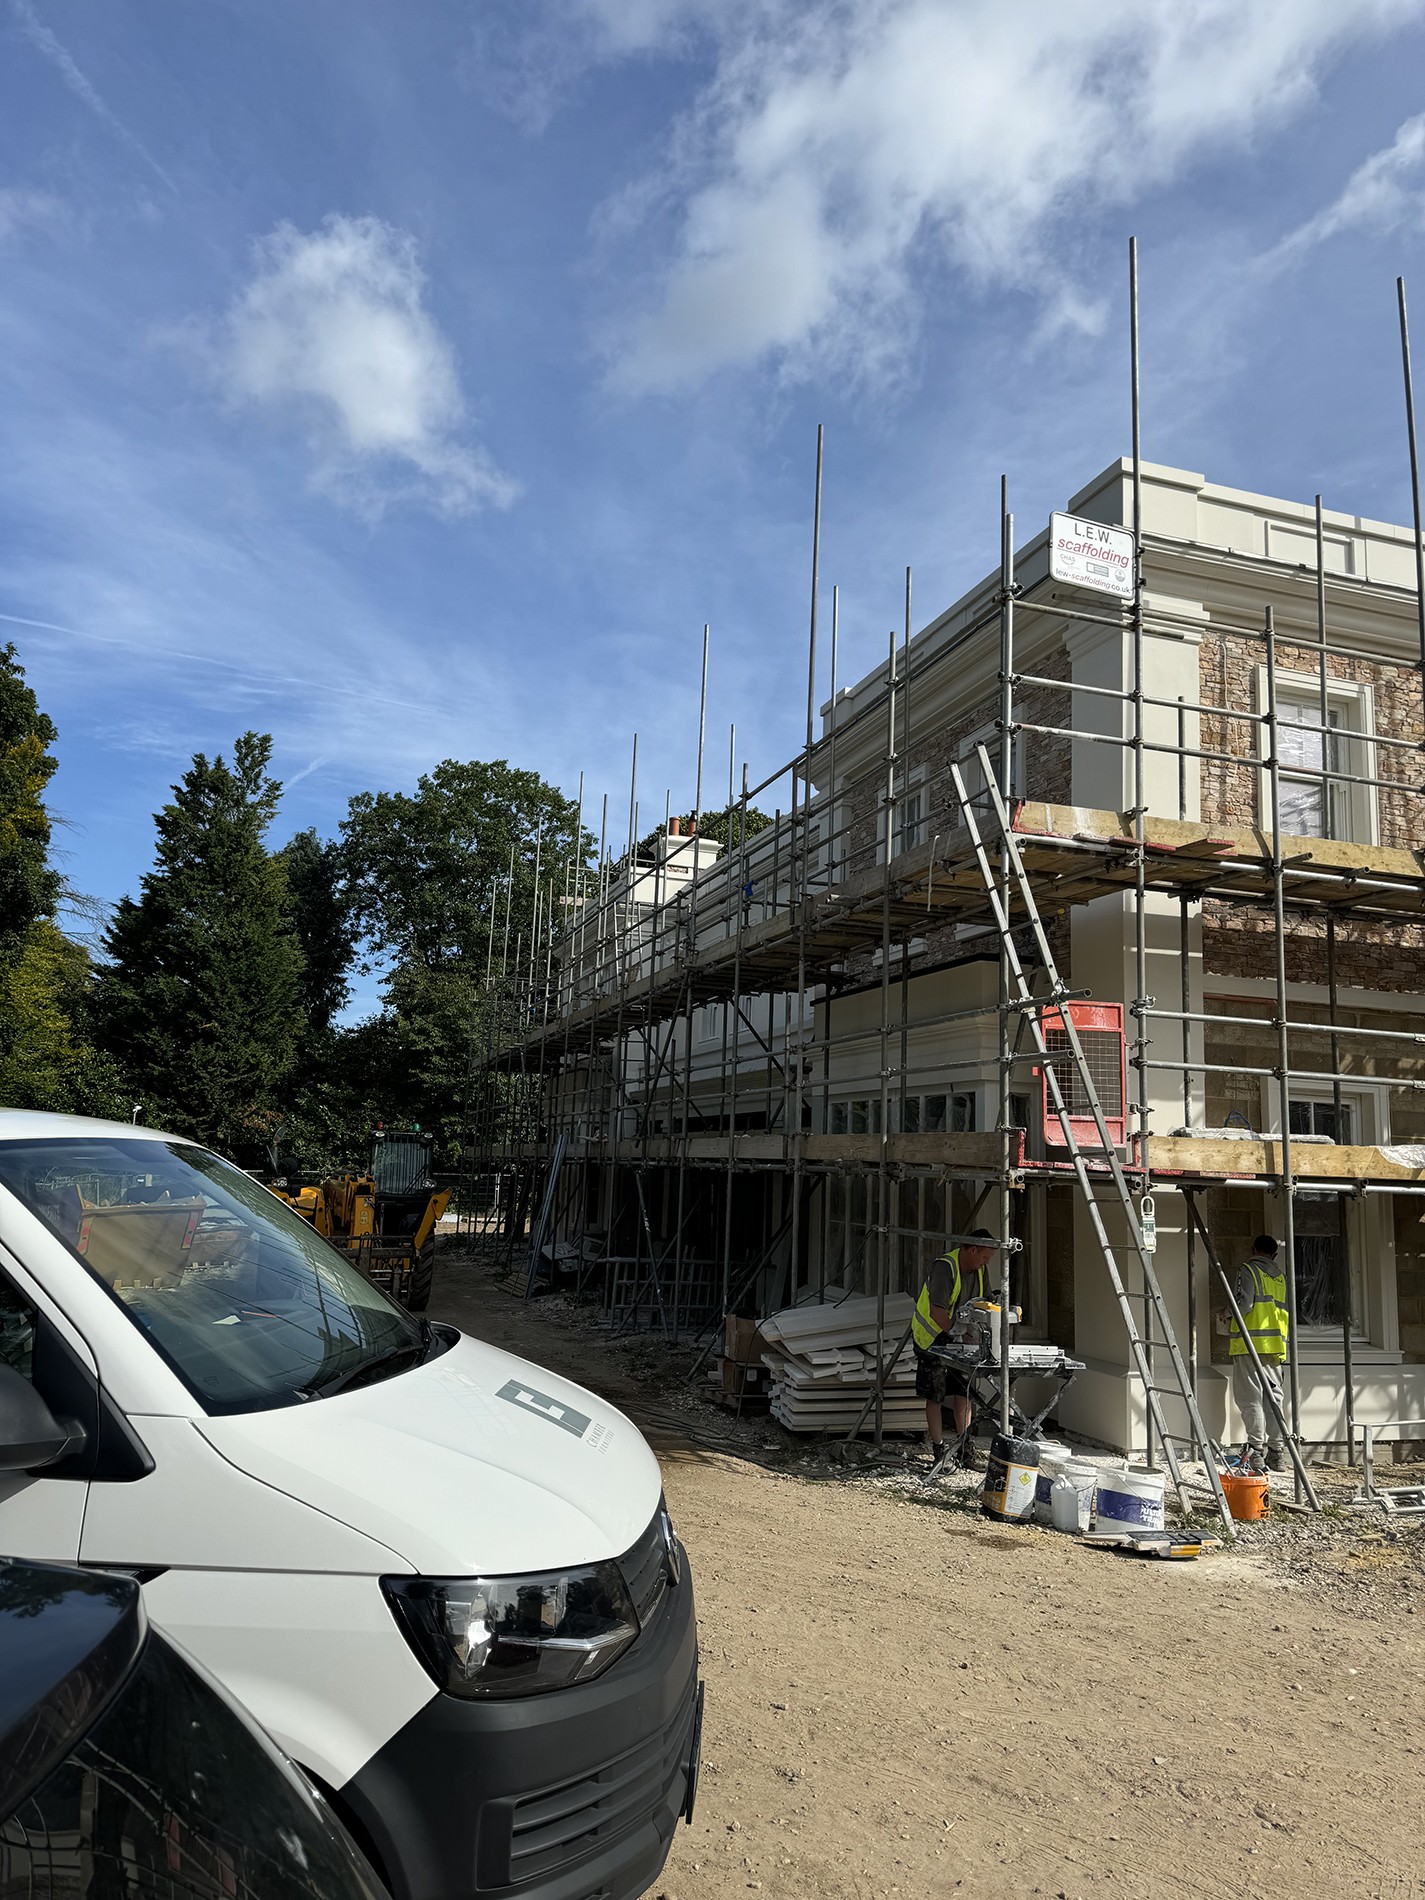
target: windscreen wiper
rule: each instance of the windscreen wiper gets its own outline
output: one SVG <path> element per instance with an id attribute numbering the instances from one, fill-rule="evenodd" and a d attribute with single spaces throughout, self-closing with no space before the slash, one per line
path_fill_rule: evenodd
<path id="1" fill-rule="evenodd" d="M 429 1354 L 433 1338 L 429 1321 L 422 1318 L 420 1343 L 397 1346 L 326 1380 L 314 1380 L 297 1389 L 304 1398 L 328 1398 L 369 1379 L 389 1375 L 396 1370 L 422 1363 Z"/>

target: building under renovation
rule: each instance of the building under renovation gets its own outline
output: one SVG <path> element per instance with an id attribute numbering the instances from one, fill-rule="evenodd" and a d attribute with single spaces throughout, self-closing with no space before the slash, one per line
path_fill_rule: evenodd
<path id="1" fill-rule="evenodd" d="M 485 1164 L 515 1184 L 508 1208 L 538 1258 L 599 1293 L 613 1317 L 690 1337 L 731 1311 L 757 1316 L 830 1289 L 913 1293 L 947 1236 L 983 1224 L 1017 1245 L 1002 1252 L 1022 1339 L 1054 1342 L 1086 1363 L 1058 1412 L 1061 1425 L 1115 1448 L 1241 1436 L 1229 1397 L 1225 1282 L 1262 1230 L 1280 1239 L 1295 1313 L 1290 1405 L 1302 1441 L 1344 1445 L 1350 1420 L 1425 1419 L 1425 866 L 1421 852 L 1424 628 L 1416 531 L 1218 486 L 1191 472 L 1122 460 L 1084 486 L 1050 528 L 1018 544 L 1007 513 L 998 566 L 918 632 L 907 621 L 880 668 L 845 689 L 833 684 L 797 758 L 759 786 L 744 781 L 723 826 L 727 843 L 672 832 L 580 876 L 554 927 L 501 982 L 486 1057 Z M 754 806 L 777 815 L 765 830 L 737 820 Z"/>

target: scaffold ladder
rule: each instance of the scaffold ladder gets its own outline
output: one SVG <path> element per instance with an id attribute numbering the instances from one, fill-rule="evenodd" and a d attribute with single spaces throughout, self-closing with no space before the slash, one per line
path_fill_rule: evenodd
<path id="1" fill-rule="evenodd" d="M 1217 1447 L 1207 1433 L 1125 1175 L 1113 1143 L 1071 1011 L 1064 1006 L 1070 992 L 1062 981 L 1015 837 L 1011 817 L 985 745 L 975 747 L 982 779 L 1000 835 L 1001 865 L 998 872 L 990 860 L 959 765 L 951 763 L 951 776 L 997 928 L 1008 977 L 1009 1007 L 1023 1013 L 1029 1025 L 1052 1102 L 1121 1313 L 1148 1410 L 1185 1518 L 1190 1519 L 1193 1503 L 1160 1400 L 1165 1395 L 1180 1398 L 1191 1426 L 1189 1442 L 1204 1466 L 1218 1515 L 1229 1539 L 1236 1532 L 1218 1472 Z M 1155 1316 L 1172 1366 L 1173 1386 L 1157 1387 L 1089 1170 L 1078 1141 L 1043 1030 L 1041 1018 L 1044 1009 L 1056 1010 L 1082 1097 L 1092 1114 L 1111 1188 L 1129 1234 L 1129 1251 L 1137 1256 L 1150 1309 Z M 1050 984 L 1048 996 L 1034 997 L 1020 957 L 1008 911 L 1008 889 L 1012 882 Z"/>

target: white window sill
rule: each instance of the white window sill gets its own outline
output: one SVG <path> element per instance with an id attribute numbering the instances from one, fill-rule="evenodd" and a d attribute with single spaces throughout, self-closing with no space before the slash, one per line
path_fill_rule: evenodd
<path id="1" fill-rule="evenodd" d="M 1397 1350 L 1390 1350 L 1360 1341 L 1352 1341 L 1352 1368 L 1364 1366 L 1391 1366 L 1404 1364 L 1404 1354 Z M 1322 1342 L 1301 1343 L 1298 1352 L 1298 1363 L 1302 1368 L 1328 1366 L 1339 1372 L 1343 1363 L 1343 1353 L 1338 1339 L 1334 1352 Z"/>

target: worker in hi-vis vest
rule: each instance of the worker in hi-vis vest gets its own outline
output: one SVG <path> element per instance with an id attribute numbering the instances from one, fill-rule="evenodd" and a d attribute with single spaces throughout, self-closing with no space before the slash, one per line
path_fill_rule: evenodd
<path id="1" fill-rule="evenodd" d="M 978 1228 L 964 1245 L 947 1250 L 932 1266 L 920 1293 L 912 1320 L 912 1337 L 916 1360 L 916 1395 L 925 1401 L 932 1456 L 938 1463 L 945 1453 L 941 1405 L 950 1396 L 957 1440 L 963 1441 L 960 1457 L 963 1469 L 979 1469 L 979 1461 L 966 1435 L 971 1418 L 968 1378 L 928 1349 L 952 1331 L 956 1312 L 965 1301 L 985 1298 L 985 1270 L 994 1253 L 994 1237 L 987 1229 Z"/>
<path id="2" fill-rule="evenodd" d="M 1231 1321 L 1229 1346 L 1233 1397 L 1244 1422 L 1246 1438 L 1243 1461 L 1259 1471 L 1265 1467 L 1281 1471 L 1286 1465 L 1284 1443 L 1277 1419 L 1282 1403 L 1280 1370 L 1287 1359 L 1290 1317 L 1286 1299 L 1286 1280 L 1277 1263 L 1278 1243 L 1269 1235 L 1259 1235 L 1254 1241 L 1252 1254 L 1239 1269 L 1234 1288 L 1235 1299 L 1277 1402 L 1276 1411 L 1268 1406 L 1236 1318 Z"/>

